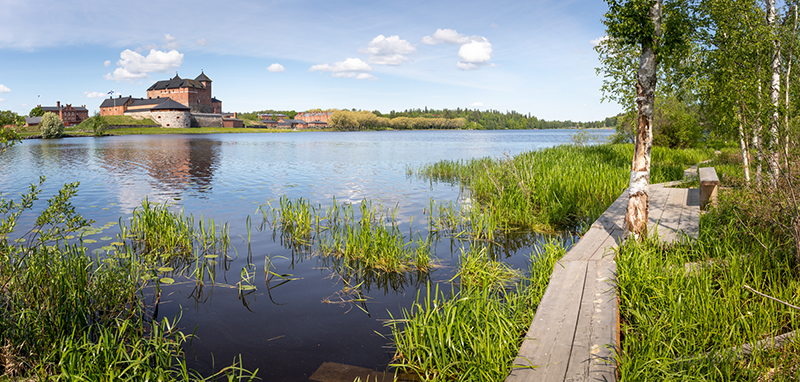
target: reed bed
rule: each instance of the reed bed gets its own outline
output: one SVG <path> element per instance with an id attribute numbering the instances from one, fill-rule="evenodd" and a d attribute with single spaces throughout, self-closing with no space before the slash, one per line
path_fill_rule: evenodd
<path id="1" fill-rule="evenodd" d="M 346 259 L 351 267 L 371 269 L 389 272 L 402 272 L 410 270 L 427 271 L 431 266 L 430 247 L 427 237 L 423 239 L 420 235 L 406 239 L 400 228 L 396 214 L 398 209 L 385 209 L 381 206 L 375 206 L 365 199 L 355 207 L 350 203 L 338 203 L 334 198 L 331 205 L 326 208 L 312 206 L 303 198 L 292 200 L 282 196 L 277 207 L 260 208 L 265 221 L 271 221 L 272 226 L 290 236 L 292 241 L 315 248 L 316 252 L 323 256 L 334 256 Z"/>
<path id="2" fill-rule="evenodd" d="M 123 249 L 102 255 L 90 256 L 81 240 L 67 245 L 69 233 L 85 231 L 89 223 L 74 211 L 69 199 L 77 192 L 78 184 L 68 184 L 55 196 L 50 198 L 31 229 L 21 236 L 29 240 L 13 240 L 8 236 L 16 234 L 17 222 L 23 212 L 31 210 L 43 184 L 43 179 L 21 198 L 21 202 L 0 199 L 0 328 L 0 376 L 42 380 L 172 380 L 252 379 L 255 375 L 235 364 L 207 378 L 187 369 L 182 350 L 190 336 L 183 334 L 177 327 L 177 319 L 154 319 L 145 303 L 145 290 L 153 268 L 165 269 L 164 262 L 186 255 L 186 227 L 175 222 L 187 223 L 182 216 L 166 214 L 161 210 L 146 205 L 127 231 L 128 244 L 118 243 Z M 195 234 L 194 240 L 204 240 L 205 248 L 221 248 L 210 241 L 210 234 Z"/>
<path id="3" fill-rule="evenodd" d="M 781 220 L 791 221 L 791 214 L 774 212 L 774 206 L 781 204 L 780 199 L 755 190 L 724 190 L 719 194 L 720 206 L 701 216 L 700 238 L 695 242 L 667 245 L 652 240 L 641 244 L 631 243 L 620 248 L 617 260 L 622 340 L 622 351 L 619 355 L 621 381 L 664 380 L 764 381 L 771 380 L 795 380 L 798 376 L 797 362 L 800 351 L 796 343 L 790 343 L 787 350 L 763 349 L 747 355 L 741 346 L 772 338 L 798 328 L 800 317 L 797 310 L 751 292 L 751 288 L 791 304 L 800 305 L 800 278 L 791 243 L 798 239 L 780 228 Z"/>
<path id="4" fill-rule="evenodd" d="M 475 256 L 476 260 L 463 259 L 459 277 L 463 281 L 448 294 L 429 284 L 426 290 L 418 292 L 416 301 L 410 309 L 404 309 L 400 318 L 389 320 L 386 325 L 391 329 L 396 353 L 391 366 L 404 373 L 414 374 L 424 381 L 494 381 L 504 379 L 508 374 L 519 347 L 547 285 L 547 281 L 557 260 L 564 255 L 563 245 L 552 243 L 536 248 L 531 260 L 529 275 L 509 284 L 514 278 L 509 270 L 488 259 L 483 250 L 476 249 L 465 252 L 464 257 Z"/>
<path id="5" fill-rule="evenodd" d="M 630 162 L 633 152 L 633 145 L 601 145 L 584 147 L 565 145 L 536 151 L 528 152 L 511 157 L 496 159 L 485 158 L 466 161 L 440 161 L 411 171 L 418 176 L 432 181 L 461 184 L 485 210 L 493 210 L 498 218 L 498 226 L 530 228 L 539 231 L 570 230 L 585 231 L 626 188 L 629 181 Z M 652 154 L 651 184 L 681 179 L 684 169 L 713 156 L 713 150 L 707 149 L 677 150 L 655 147 Z"/>

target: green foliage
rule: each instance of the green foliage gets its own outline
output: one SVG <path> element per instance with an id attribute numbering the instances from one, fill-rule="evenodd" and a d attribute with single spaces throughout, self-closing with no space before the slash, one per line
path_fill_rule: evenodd
<path id="1" fill-rule="evenodd" d="M 633 145 L 605 145 L 582 147 L 565 145 L 537 151 L 523 153 L 511 158 L 495 159 L 487 158 L 464 161 L 443 161 L 422 167 L 416 171 L 418 175 L 435 181 L 454 182 L 460 183 L 471 192 L 471 196 L 486 210 L 494 211 L 499 220 L 497 226 L 521 226 L 540 230 L 585 229 L 604 212 L 607 207 L 629 186 L 630 160 L 633 154 Z M 672 150 L 655 146 L 652 153 L 651 182 L 658 183 L 681 179 L 684 169 L 713 156 L 711 150 Z"/>
<path id="2" fill-rule="evenodd" d="M 507 280 L 506 268 L 482 256 L 482 251 L 472 249 L 464 256 L 459 273 L 462 281 L 460 290 L 454 292 L 448 297 L 437 289 L 431 290 L 430 284 L 425 295 L 418 292 L 417 300 L 409 310 L 404 310 L 401 318 L 390 320 L 385 324 L 391 328 L 396 352 L 391 366 L 415 375 L 424 381 L 499 381 L 507 377 L 522 340 L 523 335 L 528 328 L 546 288 L 555 263 L 565 254 L 562 246 L 551 243 L 532 252 L 529 275 L 518 282 L 508 285 L 505 281 L 498 283 L 499 279 Z"/>
<path id="3" fill-rule="evenodd" d="M 696 146 L 702 137 L 702 132 L 699 126 L 695 110 L 691 108 L 679 100 L 674 96 L 662 96 L 656 98 L 656 105 L 654 118 L 653 135 L 653 144 L 673 148 L 684 148 Z"/>
<path id="4" fill-rule="evenodd" d="M 8 126 L 21 126 L 25 124 L 24 117 L 20 116 L 16 113 L 12 111 L 8 110 L 3 110 L 5 111 L 0 111 L 0 128 Z"/>
<path id="5" fill-rule="evenodd" d="M 653 5 L 663 0 L 607 0 L 610 9 L 605 15 L 603 22 L 606 26 L 609 37 L 624 46 L 640 46 L 644 44 L 652 46 L 655 50 L 659 61 L 677 63 L 685 56 L 690 47 L 690 43 L 695 32 L 697 21 L 694 16 L 694 0 L 668 0 L 663 4 L 660 34 L 656 29 L 649 13 Z"/>
<path id="6" fill-rule="evenodd" d="M 0 155 L 7 149 L 15 144 L 20 141 L 19 135 L 17 133 L 13 128 L 8 127 L 0 127 Z"/>
<path id="7" fill-rule="evenodd" d="M 28 117 L 32 117 L 43 116 L 45 113 L 41 107 L 42 106 L 37 106 L 30 110 Z"/>
<path id="8" fill-rule="evenodd" d="M 41 123 L 39 124 L 39 128 L 42 135 L 42 138 L 47 139 L 59 138 L 63 133 L 64 127 L 63 123 L 59 117 L 55 114 L 51 112 L 46 112 L 42 117 Z"/>
<path id="9" fill-rule="evenodd" d="M 220 377 L 251 380 L 254 375 L 235 364 L 206 379 L 186 367 L 183 351 L 190 337 L 177 328 L 177 319 L 154 321 L 148 312 L 153 308 L 145 306 L 143 297 L 150 270 L 162 261 L 161 252 L 154 255 L 134 251 L 132 242 L 121 255 L 112 250 L 104 256 L 92 257 L 87 255 L 81 240 L 68 246 L 68 233 L 79 232 L 91 223 L 75 211 L 69 200 L 77 193 L 78 183 L 66 184 L 61 191 L 47 201 L 47 205 L 29 229 L 20 235 L 17 225 L 23 212 L 32 210 L 44 183 L 43 177 L 37 185 L 31 185 L 30 190 L 22 195 L 20 201 L 0 199 L 0 325 L 0 376 L 19 377 L 23 380 L 140 380 L 181 381 L 216 380 Z"/>
<path id="10" fill-rule="evenodd" d="M 800 305 L 800 277 L 792 261 L 792 235 L 779 229 L 773 221 L 775 209 L 771 206 L 776 199 L 755 190 L 720 190 L 718 207 L 701 216 L 699 240 L 671 245 L 651 241 L 641 244 L 631 242 L 621 248 L 616 260 L 617 264 L 622 338 L 620 364 L 621 381 L 706 380 L 723 381 L 794 380 L 796 376 L 797 345 L 789 343 L 795 361 L 787 364 L 772 350 L 756 351 L 749 357 L 740 357 L 740 345 L 769 339 L 797 328 L 800 323 L 795 310 L 748 291 L 745 285 L 791 304 Z"/>
<path id="11" fill-rule="evenodd" d="M 108 128 L 109 124 L 106 118 L 97 112 L 93 116 L 87 119 L 80 123 L 77 127 L 78 129 L 87 130 L 91 130 L 95 136 L 103 136 Z"/>

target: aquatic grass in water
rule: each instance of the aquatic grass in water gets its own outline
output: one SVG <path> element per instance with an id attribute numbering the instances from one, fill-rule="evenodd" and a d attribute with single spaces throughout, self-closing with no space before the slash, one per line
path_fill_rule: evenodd
<path id="1" fill-rule="evenodd" d="M 30 210 L 40 191 L 42 179 L 39 188 L 35 186 L 16 203 L 3 200 L 0 210 L 0 317 L 0 375 L 20 378 L 87 380 L 205 380 L 197 374 L 187 369 L 181 349 L 187 337 L 176 328 L 177 320 L 155 322 L 145 308 L 143 275 L 153 266 L 159 267 L 153 256 L 142 257 L 128 246 L 124 253 L 90 257 L 79 243 L 65 244 L 68 234 L 88 226 L 88 222 L 75 212 L 69 201 L 77 190 L 77 184 L 67 184 L 58 195 L 48 200 L 48 207 L 40 213 L 32 233 L 24 244 L 12 244 L 5 238 L 14 232 L 17 220 L 23 211 Z M 236 364 L 209 378 L 221 377 L 251 379 L 253 375 Z M 146 232 L 145 237 L 151 238 L 154 232 Z M 165 246 L 175 248 L 171 241 Z"/>
<path id="2" fill-rule="evenodd" d="M 273 227 L 281 229 L 282 234 L 289 235 L 291 242 L 314 248 L 323 256 L 335 256 L 344 258 L 351 262 L 351 266 L 393 272 L 403 272 L 411 269 L 425 271 L 431 267 L 430 248 L 428 240 L 421 237 L 406 239 L 399 226 L 396 215 L 398 209 L 384 209 L 380 206 L 376 207 L 366 200 L 359 203 L 357 211 L 351 203 L 338 203 L 334 198 L 331 205 L 324 209 L 320 206 L 314 208 L 305 199 L 290 200 L 282 196 L 278 207 L 270 207 L 268 212 L 261 208 L 262 214 L 266 222 L 271 216 Z"/>
<path id="3" fill-rule="evenodd" d="M 500 274 L 490 260 L 470 264 L 462 263 L 462 277 L 473 280 L 487 280 L 484 276 L 473 278 L 474 274 L 493 275 L 488 282 L 476 282 L 462 283 L 461 290 L 454 290 L 449 297 L 437 287 L 418 292 L 417 301 L 409 310 L 403 310 L 402 317 L 388 321 L 386 325 L 392 330 L 393 343 L 396 348 L 395 359 L 390 365 L 405 373 L 415 374 L 424 381 L 446 381 L 457 380 L 472 381 L 503 380 L 508 374 L 523 337 L 529 326 L 556 262 L 565 253 L 562 245 L 551 243 L 538 248 L 532 256 L 529 274 L 511 288 L 491 288 L 489 284 L 496 285 Z M 481 271 L 476 270 L 482 266 L 487 268 Z"/>
<path id="4" fill-rule="evenodd" d="M 602 214 L 605 210 L 628 186 L 632 145 L 604 145 L 581 147 L 564 145 L 498 159 L 483 158 L 466 161 L 443 161 L 424 166 L 415 171 L 418 176 L 435 181 L 451 183 L 458 182 L 470 192 L 470 197 L 486 208 L 494 210 L 499 220 L 498 226 L 519 226 L 541 231 L 549 231 L 565 229 L 583 231 Z M 713 156 L 712 150 L 672 150 L 655 146 L 652 153 L 651 184 L 680 179 L 685 168 Z"/>

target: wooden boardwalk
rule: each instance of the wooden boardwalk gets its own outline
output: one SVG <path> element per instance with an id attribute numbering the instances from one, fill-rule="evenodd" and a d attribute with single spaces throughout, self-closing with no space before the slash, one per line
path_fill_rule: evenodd
<path id="1" fill-rule="evenodd" d="M 620 244 L 628 195 L 626 190 L 593 224 L 590 229 L 555 266 L 547 289 L 541 301 L 515 362 L 515 366 L 506 381 L 617 381 L 616 366 L 613 354 L 619 343 L 618 303 L 614 283 L 616 271 L 612 250 Z M 656 229 L 660 238 L 668 242 L 679 240 L 684 236 L 696 238 L 699 230 L 699 190 L 667 187 L 679 182 L 650 185 L 649 230 Z"/>

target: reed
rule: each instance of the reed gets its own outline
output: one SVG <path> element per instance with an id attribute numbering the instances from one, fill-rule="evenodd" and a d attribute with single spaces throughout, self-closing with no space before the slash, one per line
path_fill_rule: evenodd
<path id="1" fill-rule="evenodd" d="M 429 284 L 426 290 L 418 292 L 417 301 L 410 309 L 403 310 L 401 318 L 393 318 L 385 324 L 390 327 L 396 352 L 391 366 L 402 372 L 413 374 L 425 381 L 439 381 L 462 380 L 472 381 L 501 380 L 507 376 L 517 352 L 547 285 L 547 280 L 556 262 L 564 253 L 563 247 L 555 242 L 536 248 L 531 260 L 529 275 L 511 285 L 507 285 L 509 271 L 480 255 L 484 250 L 469 250 L 480 260 L 475 262 L 462 261 L 461 288 L 452 290 L 449 295 Z"/>
<path id="2" fill-rule="evenodd" d="M 797 345 L 790 345 L 788 351 L 762 350 L 749 355 L 743 355 L 741 345 L 771 338 L 797 328 L 800 321 L 797 311 L 751 292 L 746 286 L 795 305 L 800 304 L 800 275 L 793 261 L 793 248 L 785 243 L 795 240 L 771 221 L 774 198 L 760 196 L 757 191 L 731 190 L 720 192 L 720 206 L 701 216 L 701 229 L 698 241 L 665 246 L 653 240 L 641 244 L 631 243 L 620 248 L 617 258 L 622 340 L 622 351 L 619 356 L 621 381 L 660 380 L 718 380 L 722 381 L 793 380 L 796 376 Z"/>
<path id="3" fill-rule="evenodd" d="M 205 380 L 205 378 L 187 369 L 181 348 L 189 337 L 178 330 L 177 319 L 157 322 L 149 314 L 145 302 L 145 289 L 152 272 L 170 272 L 162 261 L 169 261 L 169 250 L 185 251 L 184 227 L 164 223 L 183 219 L 168 220 L 156 211 L 143 216 L 140 222 L 131 224 L 133 233 L 122 251 L 94 256 L 88 255 L 82 241 L 68 245 L 66 235 L 89 226 L 88 222 L 75 212 L 69 200 L 77 191 L 77 184 L 68 184 L 55 196 L 48 200 L 48 206 L 39 214 L 34 227 L 22 235 L 30 240 L 20 241 L 11 240 L 22 212 L 31 210 L 41 188 L 42 179 L 39 186 L 32 186 L 19 203 L 3 199 L 0 203 L 0 341 L 0 375 L 22 378 L 83 380 Z M 254 375 L 236 364 L 211 377 L 251 379 Z M 153 223 L 152 218 L 161 218 L 160 223 Z"/>
<path id="4" fill-rule="evenodd" d="M 487 210 L 494 210 L 500 227 L 523 227 L 541 231 L 568 230 L 585 231 L 592 222 L 597 219 L 628 185 L 633 145 L 602 145 L 581 147 L 565 145 L 498 159 L 485 158 L 466 161 L 443 161 L 424 166 L 416 170 L 417 176 L 434 182 L 459 183 L 470 192 L 470 197 Z M 680 179 L 685 168 L 713 156 L 712 150 L 672 150 L 656 146 L 653 150 L 653 164 L 651 168 L 651 183 L 658 183 Z"/>
<path id="5" fill-rule="evenodd" d="M 314 248 L 317 253 L 323 256 L 333 256 L 343 258 L 350 262 L 352 267 L 360 267 L 388 272 L 402 272 L 410 270 L 426 271 L 431 267 L 430 246 L 427 238 L 423 239 L 420 235 L 406 239 L 399 226 L 396 206 L 392 209 L 385 209 L 381 206 L 374 206 L 370 201 L 364 200 L 358 204 L 357 210 L 351 203 L 338 203 L 334 197 L 331 205 L 323 209 L 321 206 L 313 207 L 303 198 L 292 200 L 282 196 L 277 207 L 270 206 L 269 213 L 262 209 L 262 215 L 267 222 L 271 216 L 271 224 L 289 238 L 286 240 L 294 245 L 298 244 Z"/>

